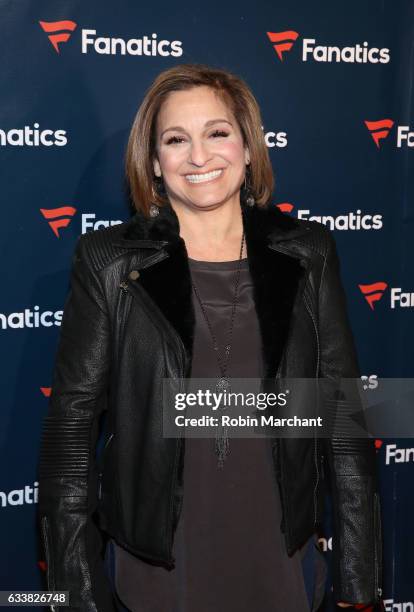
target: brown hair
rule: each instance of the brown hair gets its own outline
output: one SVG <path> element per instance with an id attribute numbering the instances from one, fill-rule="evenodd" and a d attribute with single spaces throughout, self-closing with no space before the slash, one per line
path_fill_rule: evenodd
<path id="1" fill-rule="evenodd" d="M 160 73 L 146 92 L 134 120 L 129 137 L 126 153 L 126 176 L 129 184 L 132 200 L 136 209 L 147 215 L 152 202 L 160 206 L 168 202 L 168 198 L 156 186 L 156 178 L 154 174 L 153 163 L 155 152 L 156 137 L 155 133 L 157 116 L 163 102 L 171 92 L 186 90 L 199 86 L 208 86 L 216 92 L 231 111 L 238 122 L 243 138 L 244 144 L 249 148 L 250 162 L 246 178 L 250 191 L 258 205 L 265 205 L 271 196 L 274 185 L 273 173 L 268 151 L 264 138 L 260 111 L 257 101 L 247 84 L 239 77 L 225 70 L 201 64 L 180 64 Z"/>

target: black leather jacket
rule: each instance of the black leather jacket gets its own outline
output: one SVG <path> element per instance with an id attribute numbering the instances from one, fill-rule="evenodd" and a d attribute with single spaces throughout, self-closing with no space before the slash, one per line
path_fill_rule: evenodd
<path id="1" fill-rule="evenodd" d="M 39 470 L 39 518 L 47 562 L 48 589 L 70 591 L 70 610 L 113 612 L 115 607 L 103 565 L 103 545 L 108 534 L 134 555 L 173 568 L 172 546 L 185 486 L 182 479 L 184 439 L 163 438 L 160 392 L 161 377 L 186 377 L 190 373 L 194 319 L 187 254 L 175 212 L 169 204 L 157 217 L 148 219 L 137 213 L 129 222 L 80 236 L 74 255 L 70 290 L 65 304 L 48 414 L 44 422 Z M 243 218 L 255 303 L 261 329 L 267 378 L 356 377 L 360 375 L 346 308 L 333 235 L 321 224 L 293 219 L 274 206 L 249 208 L 242 204 Z M 325 474 L 331 485 L 333 506 L 333 579 L 335 600 L 359 603 L 377 602 L 381 594 L 381 522 L 373 441 L 366 439 L 335 440 L 310 438 L 286 439 L 272 441 L 275 475 L 282 499 L 283 517 L 281 526 L 289 555 L 303 544 L 321 521 Z M 95 456 L 101 417 L 106 412 L 105 447 L 98 461 Z"/>

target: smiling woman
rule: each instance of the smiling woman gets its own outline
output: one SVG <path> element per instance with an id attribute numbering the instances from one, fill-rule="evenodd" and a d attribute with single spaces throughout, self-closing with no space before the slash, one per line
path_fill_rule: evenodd
<path id="1" fill-rule="evenodd" d="M 244 180 L 246 168 L 250 163 L 250 155 L 239 126 L 232 112 L 216 92 L 209 87 L 200 86 L 189 90 L 171 92 L 165 100 L 157 116 L 156 127 L 156 143 L 153 162 L 155 175 L 163 179 L 171 203 L 178 215 L 183 217 L 182 237 L 186 238 L 187 250 L 190 257 L 200 257 L 200 236 L 196 241 L 190 239 L 188 225 L 185 220 L 192 217 L 197 218 L 197 212 L 221 208 L 223 215 L 227 210 L 232 219 L 240 208 L 240 189 Z M 229 258 L 235 258 L 236 251 L 229 250 Z M 208 259 L 210 254 L 207 250 L 203 257 Z M 192 249 L 193 242 L 197 242 L 198 248 Z"/>
<path id="2" fill-rule="evenodd" d="M 200 175 L 217 170 L 231 170 L 231 176 L 226 176 L 227 186 L 231 185 L 239 192 L 246 176 L 251 191 L 258 205 L 267 203 L 273 191 L 274 179 L 268 151 L 264 142 L 260 110 L 252 93 L 243 81 L 229 72 L 206 68 L 193 72 L 184 64 L 158 76 L 146 93 L 133 123 L 129 138 L 126 162 L 127 174 L 133 200 L 139 204 L 141 210 L 148 213 L 151 202 L 159 205 L 171 203 L 171 192 L 165 191 L 191 175 L 199 179 Z M 189 152 L 189 158 L 185 164 L 185 157 Z"/>
<path id="3" fill-rule="evenodd" d="M 326 564 L 318 548 L 317 535 L 323 512 L 324 475 L 328 474 L 332 490 L 333 522 L 333 595 L 340 606 L 379 601 L 380 591 L 381 546 L 379 501 L 375 473 L 375 446 L 368 440 L 306 438 L 238 438 L 231 438 L 218 410 L 215 438 L 167 437 L 163 435 L 163 379 L 214 378 L 219 393 L 231 387 L 232 378 L 266 380 L 325 377 L 331 380 L 360 377 L 334 240 L 324 225 L 289 217 L 272 204 L 273 176 L 258 103 L 244 80 L 228 71 L 197 64 L 181 64 L 159 74 L 146 93 L 133 124 L 127 148 L 126 169 L 136 213 L 130 221 L 81 236 L 74 256 L 70 294 L 66 303 L 54 373 L 50 406 L 44 427 L 40 467 L 39 505 L 43 542 L 47 552 L 49 590 L 70 590 L 71 610 L 154 612 L 306 612 L 318 610 L 324 597 Z M 100 418 L 105 410 L 105 446 L 99 462 L 95 460 Z"/>

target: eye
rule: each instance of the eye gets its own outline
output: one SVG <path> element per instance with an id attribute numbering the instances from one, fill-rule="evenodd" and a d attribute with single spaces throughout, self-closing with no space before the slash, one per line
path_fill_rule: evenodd
<path id="1" fill-rule="evenodd" d="M 181 137 L 177 136 L 170 136 L 172 137 L 168 138 L 165 144 L 168 145 L 174 144 L 178 144 L 184 141 L 185 140 Z M 216 137 L 226 137 L 229 135 L 227 131 L 217 129 L 209 135 L 215 138 Z"/>
<path id="2" fill-rule="evenodd" d="M 222 130 L 217 129 L 210 135 L 212 136 L 227 137 L 229 134 L 226 132 Z"/>
<path id="3" fill-rule="evenodd" d="M 169 145 L 174 143 L 174 144 L 178 143 L 183 140 L 182 137 L 174 136 L 173 136 L 168 139 L 167 138 L 166 144 Z"/>

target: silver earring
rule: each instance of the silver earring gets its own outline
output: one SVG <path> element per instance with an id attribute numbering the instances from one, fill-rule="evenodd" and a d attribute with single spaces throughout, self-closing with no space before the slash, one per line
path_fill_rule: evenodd
<path id="1" fill-rule="evenodd" d="M 149 213 L 150 217 L 156 217 L 159 213 L 159 207 L 155 204 L 151 204 L 149 209 Z"/>
<path id="2" fill-rule="evenodd" d="M 245 175 L 244 182 L 245 200 L 245 204 L 250 207 L 253 207 L 255 204 L 255 200 L 253 196 L 247 186 L 246 177 Z"/>

